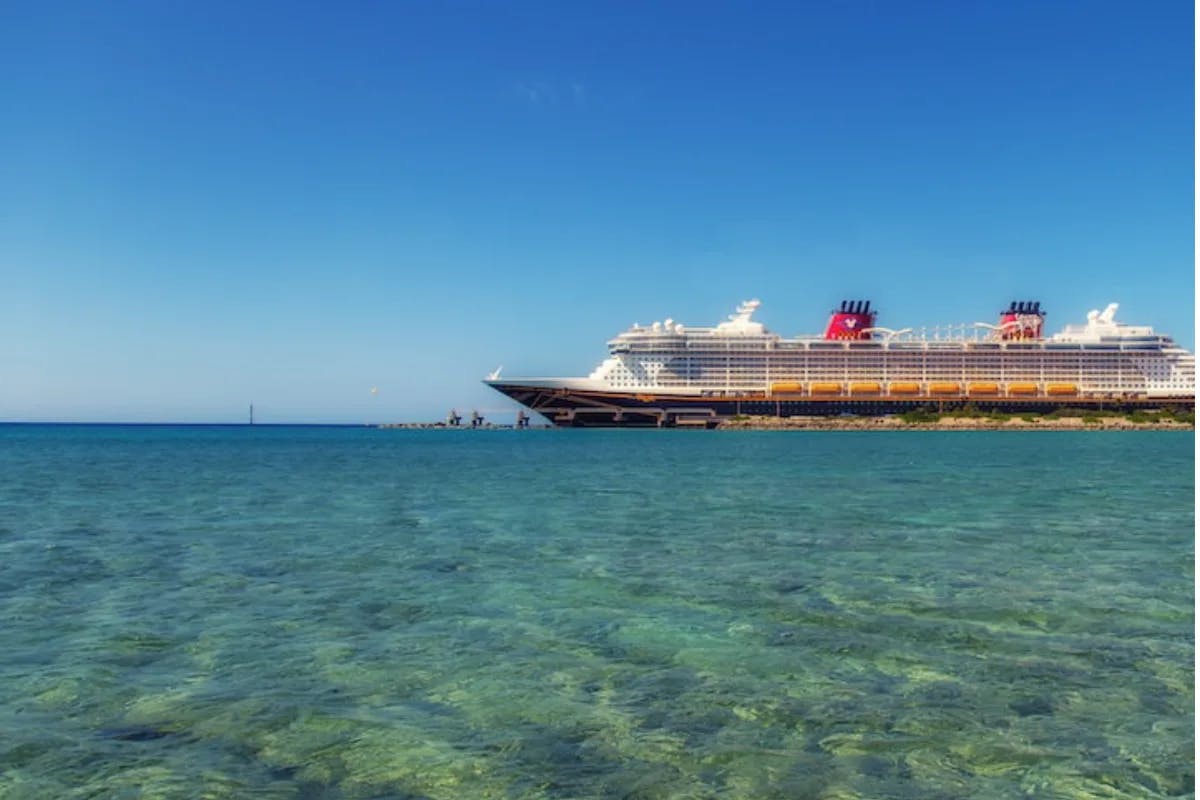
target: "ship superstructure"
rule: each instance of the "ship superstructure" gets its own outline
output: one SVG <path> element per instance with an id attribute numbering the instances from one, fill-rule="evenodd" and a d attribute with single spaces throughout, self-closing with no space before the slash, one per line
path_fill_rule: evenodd
<path id="1" fill-rule="evenodd" d="M 844 301 L 831 312 L 824 334 L 783 338 L 752 318 L 761 304 L 752 299 L 741 304 L 728 319 L 712 327 L 689 327 L 670 319 L 647 326 L 634 325 L 608 342 L 609 356 L 586 378 L 503 379 L 489 375 L 488 384 L 560 425 L 701 424 L 734 414 L 794 415 L 798 414 L 891 413 L 929 405 L 945 408 L 971 403 L 984 408 L 1045 411 L 1064 406 L 1147 407 L 1194 406 L 1195 356 L 1151 328 L 1116 322 L 1116 302 L 1049 337 L 1043 335 L 1045 313 L 1037 301 L 1015 301 L 999 313 L 997 322 L 897 330 L 879 326 L 869 301 Z"/>

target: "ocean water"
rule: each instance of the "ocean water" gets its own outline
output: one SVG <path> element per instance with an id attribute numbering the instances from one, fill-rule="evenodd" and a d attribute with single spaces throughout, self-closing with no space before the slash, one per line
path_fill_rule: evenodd
<path id="1" fill-rule="evenodd" d="M 1154 798 L 1188 795 L 1193 786 L 1193 435 L 1168 432 L 1001 432 L 401 431 L 368 429 L 69 427 L 0 426 L 0 798 Z"/>

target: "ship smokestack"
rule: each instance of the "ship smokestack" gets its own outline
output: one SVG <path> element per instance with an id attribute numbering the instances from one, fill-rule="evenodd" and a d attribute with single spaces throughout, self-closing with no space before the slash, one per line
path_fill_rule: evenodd
<path id="1" fill-rule="evenodd" d="M 871 334 L 865 331 L 872 327 L 874 314 L 870 311 L 870 300 L 843 300 L 837 309 L 833 310 L 823 337 L 828 340 L 867 340 L 871 338 Z"/>
<path id="2" fill-rule="evenodd" d="M 1007 311 L 1001 312 L 999 338 L 1007 340 L 1041 339 L 1042 333 L 1043 313 L 1040 309 L 1040 301 L 1012 301 Z"/>

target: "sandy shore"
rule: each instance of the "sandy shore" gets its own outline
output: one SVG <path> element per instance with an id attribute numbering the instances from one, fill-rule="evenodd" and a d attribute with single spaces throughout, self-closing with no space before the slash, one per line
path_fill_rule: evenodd
<path id="1" fill-rule="evenodd" d="M 897 416 L 871 417 L 798 417 L 783 418 L 769 417 L 746 417 L 721 421 L 718 429 L 731 430 L 1194 430 L 1194 425 L 1174 420 L 1159 420 L 1142 423 L 1133 422 L 1123 417 L 1115 416 L 1086 421 L 1080 417 L 1043 418 L 1037 417 L 1030 420 L 1015 418 L 1000 420 L 972 417 L 945 417 L 933 422 L 908 422 Z"/>

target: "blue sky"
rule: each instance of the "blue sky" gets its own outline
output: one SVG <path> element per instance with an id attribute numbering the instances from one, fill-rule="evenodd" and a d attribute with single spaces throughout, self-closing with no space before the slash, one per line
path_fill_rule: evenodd
<path id="1" fill-rule="evenodd" d="M 241 421 L 253 400 L 260 420 L 348 422 L 437 419 L 449 408 L 516 409 L 477 381 L 500 363 L 506 375 L 585 375 L 604 356 L 604 341 L 631 323 L 671 317 L 689 324 L 713 324 L 749 296 L 764 300 L 758 318 L 783 335 L 820 331 L 829 308 L 844 298 L 870 298 L 889 327 L 990 319 L 1012 299 L 1040 299 L 1054 330 L 1116 300 L 1125 321 L 1153 325 L 1193 348 L 1193 6 L 1183 2 L 830 2 L 806 3 L 68 3 L 5 3 L 0 15 L 0 420 Z"/>

